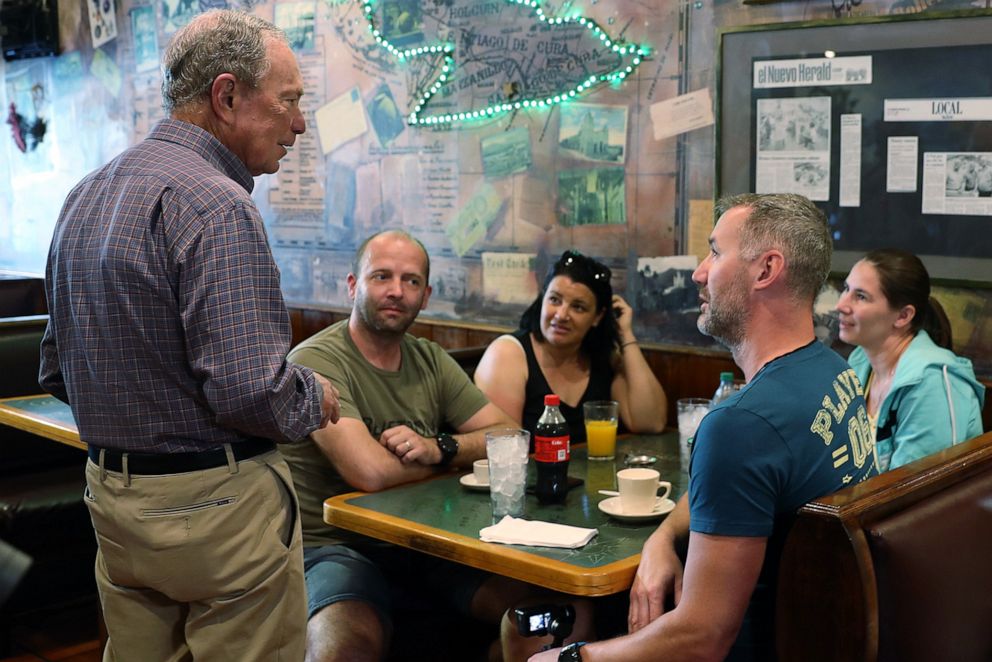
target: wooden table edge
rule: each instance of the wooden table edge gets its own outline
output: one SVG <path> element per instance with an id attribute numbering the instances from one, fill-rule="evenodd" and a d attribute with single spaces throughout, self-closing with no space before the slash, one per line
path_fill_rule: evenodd
<path id="1" fill-rule="evenodd" d="M 480 569 L 573 595 L 590 597 L 614 594 L 630 589 L 640 558 L 639 553 L 594 569 L 586 568 L 529 553 L 513 546 L 490 543 L 357 506 L 348 502 L 352 499 L 367 495 L 363 492 L 352 492 L 329 498 L 324 502 L 323 515 L 326 523 L 378 539 Z M 367 513 L 372 513 L 376 516 L 370 519 Z M 492 545 L 499 545 L 498 552 Z"/>
<path id="2" fill-rule="evenodd" d="M 83 450 L 87 450 L 87 445 L 81 441 L 77 429 L 66 425 L 60 421 L 24 411 L 9 405 L 9 401 L 16 401 L 47 398 L 52 397 L 45 394 L 40 395 L 22 396 L 0 399 L 0 422 L 15 428 L 69 445 Z"/>

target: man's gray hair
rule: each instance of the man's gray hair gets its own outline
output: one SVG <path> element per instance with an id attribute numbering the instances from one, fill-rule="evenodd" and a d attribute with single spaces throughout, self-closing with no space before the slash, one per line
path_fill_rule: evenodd
<path id="1" fill-rule="evenodd" d="M 832 242 L 825 214 L 807 198 L 796 194 L 755 194 L 747 193 L 721 198 L 716 205 L 716 217 L 735 207 L 747 207 L 751 212 L 741 226 L 739 242 L 742 259 L 754 259 L 768 249 L 777 249 L 785 256 L 785 281 L 797 301 L 810 302 L 815 300 L 829 275 L 832 253 Z"/>
<path id="2" fill-rule="evenodd" d="M 272 39 L 286 42 L 284 32 L 265 20 L 243 12 L 227 10 L 211 10 L 196 17 L 176 33 L 165 51 L 162 90 L 164 106 L 167 113 L 182 109 L 209 96 L 212 84 L 216 77 L 224 73 L 233 74 L 238 80 L 254 89 L 270 69 L 267 46 Z"/>

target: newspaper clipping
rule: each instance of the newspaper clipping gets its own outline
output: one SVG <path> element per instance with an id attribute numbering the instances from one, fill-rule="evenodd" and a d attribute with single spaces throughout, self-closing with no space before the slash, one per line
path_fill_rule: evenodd
<path id="1" fill-rule="evenodd" d="M 809 98 L 759 99 L 757 103 L 757 128 L 758 142 L 755 169 L 755 192 L 760 193 L 799 193 L 815 201 L 827 201 L 829 197 L 830 179 L 830 147 L 831 130 L 830 119 L 831 97 L 807 97 Z"/>
<path id="2" fill-rule="evenodd" d="M 925 152 L 923 162 L 923 181 L 922 214 L 943 214 L 992 216 L 992 152 L 961 152 L 955 153 Z"/>

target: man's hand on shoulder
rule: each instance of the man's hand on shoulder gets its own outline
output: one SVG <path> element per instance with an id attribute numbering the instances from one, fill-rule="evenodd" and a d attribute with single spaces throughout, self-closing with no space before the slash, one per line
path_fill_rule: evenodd
<path id="1" fill-rule="evenodd" d="M 422 437 L 407 426 L 402 425 L 386 429 L 379 438 L 379 443 L 395 455 L 405 464 L 417 463 L 427 466 L 437 465 L 441 459 L 441 452 L 435 439 Z"/>
<path id="2" fill-rule="evenodd" d="M 340 417 L 339 392 L 330 381 L 318 373 L 314 371 L 313 374 L 315 380 L 320 386 L 322 390 L 322 398 L 321 407 L 322 417 L 320 429 L 324 428 L 330 423 L 337 423 Z"/>

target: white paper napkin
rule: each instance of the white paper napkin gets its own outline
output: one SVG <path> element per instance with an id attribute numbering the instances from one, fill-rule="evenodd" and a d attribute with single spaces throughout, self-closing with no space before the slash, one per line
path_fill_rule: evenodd
<path id="1" fill-rule="evenodd" d="M 498 523 L 480 530 L 480 539 L 485 542 L 574 549 L 584 546 L 598 533 L 597 529 L 590 529 L 546 522 L 521 519 L 506 516 Z"/>

